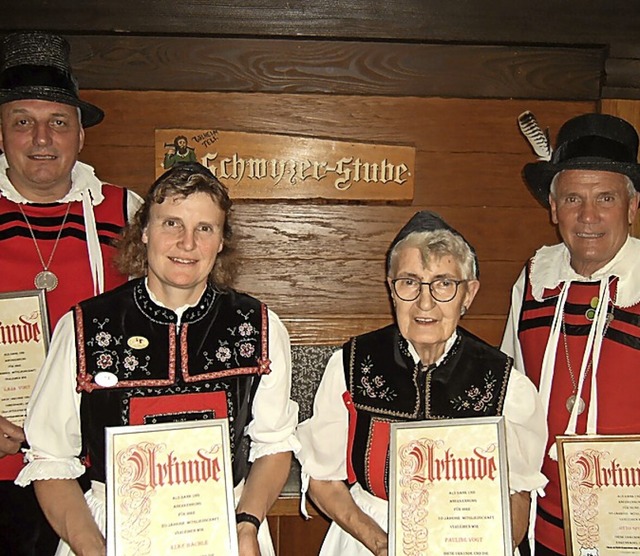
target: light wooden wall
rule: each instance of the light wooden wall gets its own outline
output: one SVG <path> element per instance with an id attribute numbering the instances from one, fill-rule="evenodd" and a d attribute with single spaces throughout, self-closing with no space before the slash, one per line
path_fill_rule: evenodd
<path id="1" fill-rule="evenodd" d="M 241 263 L 237 287 L 261 298 L 285 320 L 295 344 L 334 344 L 392 321 L 384 279 L 384 255 L 393 236 L 416 210 L 427 208 L 438 212 L 476 247 L 480 260 L 481 290 L 464 322 L 471 331 L 498 345 L 509 304 L 509 290 L 525 262 L 538 246 L 556 242 L 556 235 L 546 213 L 530 195 L 521 178 L 522 165 L 535 159 L 516 127 L 516 115 L 529 108 L 553 134 L 568 117 L 596 109 L 593 102 L 444 99 L 438 98 L 224 93 L 105 91 L 83 91 L 83 96 L 106 110 L 105 122 L 89 130 L 82 159 L 95 166 L 101 177 L 144 193 L 154 178 L 154 129 L 159 128 L 212 128 L 224 130 L 278 133 L 416 146 L 416 191 L 413 203 L 405 206 L 303 202 L 238 202 L 234 211 Z"/>
<path id="2" fill-rule="evenodd" d="M 626 120 L 632 124 L 638 130 L 640 130 L 640 100 L 604 99 L 601 103 L 601 112 L 617 116 Z M 640 237 L 640 210 L 632 227 L 632 234 L 636 237 Z"/>

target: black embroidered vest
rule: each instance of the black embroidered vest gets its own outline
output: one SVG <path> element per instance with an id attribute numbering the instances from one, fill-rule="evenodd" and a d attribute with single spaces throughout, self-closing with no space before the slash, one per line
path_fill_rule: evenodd
<path id="1" fill-rule="evenodd" d="M 219 292 L 208 286 L 197 305 L 185 310 L 178 328 L 176 313 L 152 303 L 142 279 L 132 281 L 114 290 L 79 304 L 74 308 L 78 365 L 77 390 L 82 393 L 81 408 L 83 451 L 91 461 L 90 474 L 93 480 L 105 481 L 104 427 L 229 417 L 234 483 L 238 484 L 247 474 L 246 446 L 242 445 L 243 430 L 251 418 L 251 405 L 261 374 L 269 373 L 267 321 L 267 308 L 254 298 L 233 291 Z"/>
<path id="2" fill-rule="evenodd" d="M 350 416 L 348 466 L 349 482 L 357 482 L 374 495 L 384 499 L 388 497 L 389 435 L 390 422 L 430 420 L 501 415 L 512 364 L 511 358 L 463 329 L 457 328 L 457 339 L 441 363 L 423 369 L 420 364 L 415 364 L 409 350 L 407 341 L 401 336 L 396 325 L 391 326 L 351 339 L 343 348 L 345 379 L 351 399 L 346 401 Z"/>

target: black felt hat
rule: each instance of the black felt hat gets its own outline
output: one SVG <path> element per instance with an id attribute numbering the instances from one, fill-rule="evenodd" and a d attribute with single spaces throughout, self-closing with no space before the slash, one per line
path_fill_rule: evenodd
<path id="1" fill-rule="evenodd" d="M 6 36 L 0 45 L 0 104 L 20 100 L 32 99 L 56 102 L 78 107 L 81 113 L 81 121 L 84 128 L 98 124 L 104 118 L 104 113 L 100 108 L 79 99 L 77 82 L 72 74 L 70 64 L 70 44 L 60 36 L 36 32 L 27 33 L 16 33 Z"/>
<path id="2" fill-rule="evenodd" d="M 638 146 L 638 134 L 632 125 L 620 118 L 610 115 L 593 113 L 578 116 L 568 121 L 561 127 L 557 137 L 556 148 L 552 151 L 550 159 L 527 164 L 523 172 L 526 183 L 538 201 L 545 207 L 549 207 L 549 195 L 551 183 L 555 175 L 563 170 L 570 169 L 598 170 L 618 173 L 628 176 L 632 181 L 636 189 L 640 192 L 640 166 L 637 162 Z"/>
<path id="3" fill-rule="evenodd" d="M 461 238 L 469 247 L 473 256 L 474 262 L 475 279 L 479 278 L 479 269 L 477 255 L 473 246 L 456 230 L 444 221 L 437 213 L 427 210 L 423 210 L 415 213 L 413 217 L 407 222 L 394 238 L 387 253 L 386 265 L 388 274 L 390 266 L 391 253 L 396 245 L 410 234 L 414 232 L 425 232 L 439 230 L 446 230 Z"/>

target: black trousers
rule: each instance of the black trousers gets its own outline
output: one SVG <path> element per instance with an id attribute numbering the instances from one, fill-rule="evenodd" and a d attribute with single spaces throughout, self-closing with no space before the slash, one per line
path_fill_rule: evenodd
<path id="1" fill-rule="evenodd" d="M 24 488 L 17 486 L 11 481 L 1 480 L 0 485 L 0 556 L 52 556 L 55 552 L 59 539 L 48 523 L 37 501 L 32 485 Z"/>

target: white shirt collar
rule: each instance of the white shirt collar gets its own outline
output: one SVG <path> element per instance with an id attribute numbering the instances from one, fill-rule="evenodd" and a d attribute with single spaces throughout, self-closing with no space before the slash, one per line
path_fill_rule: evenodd
<path id="1" fill-rule="evenodd" d="M 436 360 L 435 365 L 438 366 L 442 362 L 449 351 L 455 342 L 458 336 L 457 332 L 455 329 L 452 335 L 445 343 L 445 348 L 443 354 Z M 407 341 L 410 353 L 414 361 L 414 363 L 419 364 L 421 361 L 420 357 L 417 351 L 411 342 Z"/>
<path id="2" fill-rule="evenodd" d="M 544 289 L 552 290 L 565 282 L 594 282 L 614 276 L 618 278 L 614 303 L 620 307 L 627 307 L 632 306 L 640 302 L 640 240 L 629 236 L 612 261 L 588 277 L 581 276 L 571 267 L 569 250 L 564 243 L 552 246 L 544 246 L 537 251 L 532 260 L 530 279 L 532 287 L 532 294 L 537 301 L 542 301 L 544 297 Z"/>

